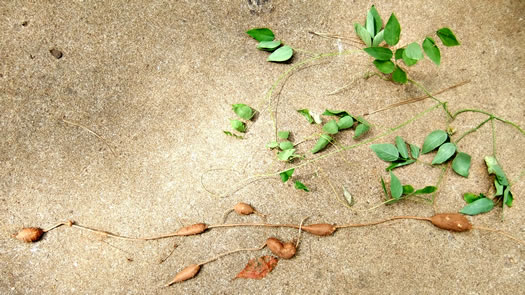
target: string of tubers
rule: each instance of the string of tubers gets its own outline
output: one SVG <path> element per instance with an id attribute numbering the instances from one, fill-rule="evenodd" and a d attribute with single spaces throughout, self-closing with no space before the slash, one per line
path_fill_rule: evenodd
<path id="1" fill-rule="evenodd" d="M 213 229 L 237 227 L 274 227 L 299 229 L 299 235 L 304 231 L 317 236 L 329 236 L 340 229 L 359 227 L 373 226 L 392 221 L 406 219 L 411 219 L 431 222 L 435 226 L 441 229 L 456 232 L 463 232 L 475 229 L 496 232 L 525 245 L 525 242 L 502 231 L 483 227 L 474 227 L 463 214 L 456 213 L 442 213 L 429 217 L 407 216 L 397 216 L 377 221 L 367 223 L 334 225 L 336 224 L 322 223 L 306 225 L 298 224 L 244 223 L 220 224 L 210 225 L 203 223 L 198 223 L 183 227 L 172 233 L 149 237 L 131 237 L 123 236 L 77 224 L 73 221 L 68 221 L 57 224 L 47 229 L 32 227 L 22 228 L 14 237 L 19 240 L 28 243 L 38 242 L 44 234 L 63 225 L 65 225 L 82 230 L 93 232 L 107 237 L 135 241 L 146 241 L 155 240 L 179 236 L 186 236 L 197 235 L 209 230 Z M 261 250 L 266 247 L 275 255 L 283 259 L 290 259 L 295 256 L 299 242 L 299 238 L 295 244 L 292 241 L 284 242 L 274 237 L 269 237 L 262 246 L 255 248 L 244 248 L 226 252 L 204 262 L 190 265 L 181 270 L 166 286 L 181 282 L 192 278 L 197 275 L 203 265 L 211 262 L 228 255 L 243 251 L 256 251 Z M 248 215 L 256 212 L 251 206 L 245 203 L 239 203 L 227 213 L 234 211 L 240 215 Z M 265 216 L 259 213 L 258 216 Z"/>

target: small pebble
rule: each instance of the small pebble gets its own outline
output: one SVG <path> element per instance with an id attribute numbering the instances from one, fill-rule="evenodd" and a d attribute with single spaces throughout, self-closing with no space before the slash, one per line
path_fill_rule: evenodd
<path id="1" fill-rule="evenodd" d="M 50 50 L 50 52 L 54 57 L 58 59 L 62 58 L 63 54 L 62 51 L 59 50 L 55 48 L 54 48 Z"/>

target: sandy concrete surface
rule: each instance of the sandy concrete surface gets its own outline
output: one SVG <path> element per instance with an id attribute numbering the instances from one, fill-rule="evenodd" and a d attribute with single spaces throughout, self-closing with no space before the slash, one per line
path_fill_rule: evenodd
<path id="1" fill-rule="evenodd" d="M 267 250 L 234 254 L 204 266 L 195 279 L 167 288 L 161 287 L 186 265 L 201 262 L 230 249 L 259 246 L 270 235 L 289 241 L 297 236 L 297 230 L 250 228 L 213 230 L 198 236 L 143 242 L 121 241 L 66 227 L 47 233 L 39 243 L 23 244 L 10 236 L 22 226 L 46 227 L 69 218 L 81 224 L 128 236 L 147 236 L 168 232 L 195 222 L 221 223 L 223 212 L 242 200 L 267 215 L 268 223 L 297 223 L 309 216 L 308 222 L 361 223 L 398 215 L 430 216 L 435 212 L 433 206 L 407 201 L 366 211 L 383 200 L 379 176 L 387 178 L 386 163 L 378 159 L 366 144 L 296 169 L 294 177 L 312 188 L 308 194 L 274 177 L 253 181 L 226 198 L 218 199 L 203 188 L 219 193 L 233 189 L 250 176 L 278 171 L 294 165 L 281 163 L 264 145 L 273 139 L 273 124 L 266 107 L 265 94 L 281 73 L 310 56 L 308 52 L 297 52 L 291 64 L 266 63 L 267 53 L 256 50 L 256 42 L 243 32 L 254 27 L 269 27 L 290 46 L 316 53 L 353 49 L 353 43 L 318 37 L 308 31 L 324 32 L 353 37 L 353 22 L 363 23 L 369 1 L 96 1 L 0 1 L 0 294 L 477 294 L 517 294 L 525 292 L 525 246 L 486 230 L 455 234 L 434 228 L 430 223 L 407 220 L 366 228 L 341 230 L 326 238 L 303 234 L 296 258 L 281 261 L 264 280 L 233 279 L 249 259 L 271 253 Z M 416 41 L 446 25 L 454 30 L 462 46 L 441 49 L 443 63 L 438 68 L 427 59 L 411 69 L 410 76 L 435 92 L 469 79 L 467 84 L 439 95 L 453 111 L 465 108 L 482 109 L 524 126 L 525 1 L 382 1 L 376 5 L 384 20 L 394 11 L 402 25 L 401 45 Z M 345 109 L 356 116 L 424 93 L 413 86 L 393 84 L 373 77 L 365 81 L 362 75 L 373 70 L 370 56 L 360 53 L 323 59 L 295 71 L 275 90 L 271 106 L 277 103 L 278 130 L 290 130 L 296 142 L 319 130 L 318 126 L 308 124 L 295 110 Z M 501 208 L 469 219 L 476 225 L 502 229 L 523 240 L 525 236 L 524 178 L 519 178 L 525 167 L 525 137 L 508 125 L 496 122 L 497 156 L 514 186 L 515 203 L 501 222 Z M 439 212 L 457 211 L 464 205 L 463 192 L 486 192 L 492 184 L 482 157 L 492 154 L 490 123 L 461 141 L 459 148 L 473 156 L 469 179 L 447 172 L 434 208 Z M 433 106 L 429 99 L 366 117 L 374 126 L 365 141 Z M 438 109 L 377 142 L 393 142 L 396 134 L 419 145 L 431 130 L 446 128 L 446 115 Z M 223 135 L 222 130 L 229 130 L 232 103 L 247 103 L 260 112 L 243 141 Z M 415 164 L 395 171 L 401 181 L 419 187 L 435 184 L 441 169 Z M 484 114 L 464 113 L 453 123 L 459 135 L 487 118 Z M 348 188 L 357 202 L 350 211 L 337 200 L 330 183 L 341 197 L 342 184 Z M 298 146 L 298 152 L 311 159 L 312 140 Z M 350 130 L 337 136 L 343 146 L 355 143 Z M 259 222 L 258 217 L 229 216 L 230 222 Z M 174 243 L 179 246 L 163 264 L 158 261 L 169 253 Z M 54 48 L 63 54 L 59 60 L 49 52 Z M 334 95 L 326 95 L 346 85 L 346 89 Z M 322 155 L 336 150 L 332 145 Z M 421 159 L 430 162 L 430 153 Z"/>

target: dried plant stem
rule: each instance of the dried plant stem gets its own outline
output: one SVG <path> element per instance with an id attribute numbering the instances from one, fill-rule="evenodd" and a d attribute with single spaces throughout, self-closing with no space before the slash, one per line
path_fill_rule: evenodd
<path id="1" fill-rule="evenodd" d="M 168 255 L 166 257 L 162 258 L 159 260 L 159 264 L 161 264 L 167 260 L 173 253 L 174 253 L 175 249 L 179 246 L 175 243 L 172 248 Z"/>
<path id="2" fill-rule="evenodd" d="M 247 251 L 257 251 L 262 250 L 265 246 L 266 248 L 266 244 L 265 242 L 262 246 L 255 248 L 242 248 L 226 252 L 218 255 L 210 259 L 200 263 L 198 265 L 202 266 L 203 265 L 217 260 L 225 256 L 233 254 L 238 252 Z"/>
<path id="3" fill-rule="evenodd" d="M 222 224 L 210 225 L 209 224 L 208 229 L 218 228 L 239 227 L 279 227 L 292 228 L 299 229 L 299 225 L 293 224 L 278 224 L 258 223 L 235 223 L 233 224 Z"/>
<path id="4" fill-rule="evenodd" d="M 504 231 L 501 230 L 484 227 L 478 226 L 473 226 L 472 229 L 489 231 L 497 233 L 515 241 L 524 245 L 525 245 L 525 241 L 524 241 L 509 234 Z"/>
<path id="5" fill-rule="evenodd" d="M 68 120 L 64 118 L 61 118 L 61 121 L 68 124 L 79 127 L 87 131 L 102 141 L 110 150 L 113 155 L 113 156 L 117 157 L 117 155 L 116 153 L 106 139 L 105 139 L 94 131 L 87 127 L 79 123 L 73 122 Z"/>
<path id="6" fill-rule="evenodd" d="M 301 222 L 299 226 L 299 230 L 297 239 L 295 247 L 298 248 L 300 241 L 302 231 L 302 227 L 303 223 L 310 217 L 305 217 Z"/>
<path id="7" fill-rule="evenodd" d="M 338 229 L 343 228 L 361 227 L 378 225 L 384 223 L 391 221 L 403 219 L 410 219 L 421 220 L 430 221 L 430 218 L 425 217 L 411 216 L 397 216 L 386 219 L 367 223 L 355 224 L 348 224 L 338 225 L 334 226 Z"/>

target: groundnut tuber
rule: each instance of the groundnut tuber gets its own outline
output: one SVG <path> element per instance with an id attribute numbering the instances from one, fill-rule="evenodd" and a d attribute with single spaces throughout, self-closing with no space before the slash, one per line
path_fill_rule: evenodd
<path id="1" fill-rule="evenodd" d="M 460 232 L 465 231 L 472 229 L 472 225 L 464 215 L 457 213 L 444 213 L 440 214 L 437 214 L 431 217 L 430 220 L 432 224 L 439 228 L 447 230 L 452 231 Z"/>
<path id="2" fill-rule="evenodd" d="M 35 227 L 30 227 L 28 228 L 23 228 L 15 235 L 13 235 L 15 238 L 21 241 L 28 243 L 36 242 L 36 241 L 40 240 L 44 233 L 43 229 Z"/>
<path id="3" fill-rule="evenodd" d="M 327 236 L 333 234 L 336 230 L 337 229 L 335 225 L 329 224 L 311 224 L 313 225 L 303 226 L 302 229 L 303 230 L 312 234 L 320 236 Z"/>
<path id="4" fill-rule="evenodd" d="M 289 242 L 287 242 L 283 244 L 279 239 L 272 237 L 267 239 L 266 244 L 267 246 L 271 251 L 273 253 L 279 257 L 285 259 L 289 259 L 293 257 L 296 253 L 296 247 L 293 243 Z"/>
<path id="5" fill-rule="evenodd" d="M 208 227 L 205 223 L 199 223 L 181 228 L 175 232 L 175 235 L 180 236 L 186 236 L 199 234 L 205 231 Z"/>
<path id="6" fill-rule="evenodd" d="M 188 266 L 176 274 L 176 275 L 173 280 L 169 282 L 166 286 L 169 286 L 175 283 L 181 282 L 192 278 L 199 272 L 201 266 L 197 264 L 193 264 Z"/>
<path id="7" fill-rule="evenodd" d="M 243 215 L 249 215 L 255 212 L 255 211 L 251 205 L 241 202 L 237 204 L 233 207 L 233 208 L 236 213 Z"/>

